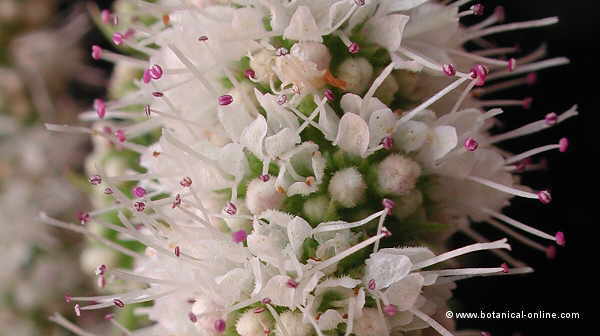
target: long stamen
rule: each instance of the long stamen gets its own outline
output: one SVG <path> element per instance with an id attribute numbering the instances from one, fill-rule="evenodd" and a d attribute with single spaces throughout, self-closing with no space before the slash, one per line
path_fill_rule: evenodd
<path id="1" fill-rule="evenodd" d="M 497 190 L 503 192 L 517 196 L 534 199 L 539 199 L 538 194 L 529 192 L 514 188 L 486 179 L 479 177 L 474 176 L 470 176 L 465 179 L 473 181 Z"/>
<path id="2" fill-rule="evenodd" d="M 496 26 L 489 28 L 481 30 L 468 34 L 461 39 L 461 43 L 481 37 L 493 34 L 515 30 L 519 30 L 529 28 L 541 27 L 555 24 L 559 21 L 557 17 L 551 17 L 543 19 L 521 22 L 502 25 Z"/>
<path id="3" fill-rule="evenodd" d="M 430 266 L 446 260 L 448 260 L 464 254 L 482 250 L 495 249 L 510 249 L 510 245 L 506 243 L 507 239 L 505 238 L 491 243 L 478 243 L 470 245 L 444 253 L 435 257 L 418 262 L 413 265 L 412 270 L 416 270 Z"/>
<path id="4" fill-rule="evenodd" d="M 439 333 L 443 336 L 455 336 L 445 328 L 443 326 L 433 319 L 428 315 L 417 309 L 411 307 L 410 311 L 422 320 L 426 322 L 428 324 Z"/>
<path id="5" fill-rule="evenodd" d="M 488 76 L 488 80 L 494 80 L 506 77 L 513 76 L 523 73 L 527 73 L 536 71 L 547 68 L 569 64 L 570 60 L 564 57 L 558 57 L 534 63 L 525 64 L 519 67 L 513 71 L 502 71 L 491 74 Z"/>
<path id="6" fill-rule="evenodd" d="M 566 147 L 566 138 L 563 138 L 559 144 L 554 144 L 542 146 L 530 150 L 518 155 L 516 155 L 506 160 L 504 163 L 508 165 L 522 160 L 543 152 L 548 151 L 555 149 L 559 149 L 560 152 L 565 152 L 567 148 Z"/>
<path id="7" fill-rule="evenodd" d="M 489 209 L 483 207 L 482 211 L 504 222 L 524 231 L 528 232 L 541 238 L 550 240 L 555 241 L 560 244 L 561 237 L 561 236 L 565 236 L 561 233 L 563 232 L 559 232 L 554 236 L 550 235 L 544 232 L 529 226 L 513 219 L 507 216 Z"/>

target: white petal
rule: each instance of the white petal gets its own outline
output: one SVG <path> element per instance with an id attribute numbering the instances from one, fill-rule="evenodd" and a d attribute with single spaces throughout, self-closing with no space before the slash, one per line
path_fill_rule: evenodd
<path id="1" fill-rule="evenodd" d="M 395 146 L 397 146 L 401 149 L 406 152 L 412 152 L 417 150 L 421 148 L 424 144 L 427 139 L 429 132 L 429 127 L 424 123 L 418 121 L 410 120 L 401 125 L 396 131 L 393 136 Z"/>
<path id="2" fill-rule="evenodd" d="M 395 114 L 389 109 L 381 109 L 373 112 L 370 117 L 369 120 L 370 148 L 377 146 L 381 141 L 385 137 L 393 132 L 393 129 L 397 119 Z"/>
<path id="3" fill-rule="evenodd" d="M 288 187 L 287 191 L 287 195 L 290 197 L 296 195 L 301 195 L 306 196 L 317 191 L 318 191 L 318 184 L 314 183 L 310 185 L 304 182 L 294 182 Z"/>
<path id="4" fill-rule="evenodd" d="M 403 279 L 392 284 L 385 292 L 388 299 L 392 304 L 396 305 L 399 311 L 404 311 L 413 307 L 421 291 L 425 279 L 420 274 L 410 274 Z"/>
<path id="5" fill-rule="evenodd" d="M 395 1 L 388 1 L 384 2 L 386 3 L 385 9 L 386 13 L 398 11 L 403 11 L 411 9 L 421 5 L 430 0 L 397 0 Z"/>
<path id="6" fill-rule="evenodd" d="M 219 108 L 218 113 L 218 117 L 226 132 L 229 137 L 236 142 L 240 142 L 240 134 L 242 134 L 243 130 L 251 124 L 253 120 L 246 110 L 244 106 L 240 104 L 234 108 Z"/>
<path id="7" fill-rule="evenodd" d="M 300 143 L 301 139 L 297 132 L 289 128 L 284 128 L 276 134 L 265 139 L 265 151 L 268 157 L 275 159 L 284 153 L 288 152 L 294 148 L 295 144 Z"/>
<path id="8" fill-rule="evenodd" d="M 399 49 L 401 42 L 404 28 L 409 20 L 409 16 L 398 14 L 391 14 L 393 15 L 379 16 L 375 17 L 368 22 L 364 31 L 367 38 L 371 41 L 385 48 L 392 53 Z"/>
<path id="9" fill-rule="evenodd" d="M 332 108 L 328 104 L 324 104 L 320 112 L 318 125 L 324 133 L 326 139 L 330 141 L 334 141 L 337 135 L 338 127 L 340 119 Z"/>
<path id="10" fill-rule="evenodd" d="M 219 164 L 222 169 L 228 173 L 236 177 L 236 180 L 242 178 L 248 170 L 248 165 L 246 157 L 243 151 L 243 146 L 237 143 L 229 143 L 222 148 L 220 152 L 219 159 Z"/>
<path id="11" fill-rule="evenodd" d="M 458 141 L 456 131 L 454 127 L 450 126 L 437 126 L 433 131 L 434 135 L 431 144 L 431 152 L 433 160 L 439 160 L 449 152 L 456 147 Z"/>
<path id="12" fill-rule="evenodd" d="M 360 110 L 362 105 L 362 98 L 359 96 L 355 94 L 351 93 L 348 93 L 343 95 L 340 101 L 340 106 L 345 113 L 351 113 L 360 114 Z"/>
<path id="13" fill-rule="evenodd" d="M 286 127 L 293 129 L 297 129 L 299 126 L 299 122 L 297 117 L 276 102 L 276 96 L 267 93 L 263 95 L 263 94 L 255 88 L 255 95 L 260 105 L 266 111 L 267 121 L 269 128 L 272 132 L 277 132 Z"/>
<path id="14" fill-rule="evenodd" d="M 288 223 L 287 230 L 288 238 L 293 249 L 297 257 L 300 258 L 302 253 L 302 246 L 306 238 L 310 237 L 312 232 L 312 228 L 302 217 L 296 216 L 292 221 Z"/>
<path id="15" fill-rule="evenodd" d="M 340 121 L 337 137 L 334 143 L 336 145 L 348 153 L 362 157 L 366 153 L 369 143 L 369 131 L 367 123 L 358 115 L 354 113 L 345 113 Z"/>
<path id="16" fill-rule="evenodd" d="M 321 184 L 323 177 L 325 173 L 326 161 L 321 152 L 318 151 L 313 153 L 312 160 L 312 165 L 313 171 L 317 184 Z"/>
<path id="17" fill-rule="evenodd" d="M 305 6 L 300 6 L 291 18 L 289 26 L 284 30 L 284 38 L 292 40 L 322 42 L 321 34 L 314 18 L 309 8 Z"/>
<path id="18" fill-rule="evenodd" d="M 288 286 L 287 284 L 291 277 L 280 275 L 278 275 L 271 278 L 267 283 L 261 293 L 261 298 L 267 298 L 271 299 L 272 304 L 279 306 L 283 306 L 291 308 L 294 308 L 296 304 L 295 299 L 296 293 L 296 289 Z"/>
<path id="19" fill-rule="evenodd" d="M 391 254 L 380 251 L 371 255 L 366 261 L 366 267 L 363 281 L 366 285 L 371 280 L 375 280 L 376 288 L 380 289 L 389 287 L 392 283 L 396 282 L 404 278 L 410 271 L 412 264 L 408 257 L 401 255 Z"/>
<path id="20" fill-rule="evenodd" d="M 320 317 L 318 321 L 318 325 L 320 330 L 329 330 L 334 329 L 338 326 L 337 325 L 343 322 L 345 322 L 340 314 L 340 313 L 335 310 L 331 309 L 329 309 L 323 313 Z"/>
<path id="21" fill-rule="evenodd" d="M 248 127 L 244 129 L 240 138 L 240 143 L 247 148 L 259 158 L 261 159 L 265 157 L 263 150 L 263 142 L 265 137 L 267 133 L 267 125 L 266 121 L 262 115 L 259 115 Z"/>

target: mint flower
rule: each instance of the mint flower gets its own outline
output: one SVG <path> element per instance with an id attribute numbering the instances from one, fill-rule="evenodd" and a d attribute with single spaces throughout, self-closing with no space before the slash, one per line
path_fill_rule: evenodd
<path id="1" fill-rule="evenodd" d="M 528 157 L 553 149 L 566 150 L 567 140 L 512 156 L 495 146 L 501 141 L 541 131 L 577 114 L 576 107 L 507 133 L 493 135 L 488 131 L 502 110 L 482 107 L 512 105 L 514 101 L 484 102 L 471 95 L 472 90 L 499 90 L 486 82 L 566 63 L 562 58 L 534 63 L 537 53 L 520 59 L 499 59 L 513 50 L 495 49 L 467 52 L 461 47 L 465 42 L 502 31 L 542 26 L 556 22 L 556 18 L 489 27 L 501 19 L 498 11 L 470 29 L 459 25 L 460 17 L 483 14 L 481 4 L 460 12 L 464 0 L 445 5 L 424 1 L 251 1 L 133 2 L 133 10 L 155 19 L 146 24 L 134 21 L 113 36 L 114 43 L 148 56 L 144 60 L 93 48 L 92 57 L 136 66 L 143 76 L 135 81 L 136 90 L 84 113 L 86 119 L 114 120 L 111 129 L 48 125 L 50 130 L 91 134 L 124 150 L 138 154 L 143 171 L 112 174 L 100 164 L 93 173 L 95 188 L 110 189 L 114 203 L 89 214 L 88 220 L 146 246 L 144 253 L 123 247 L 84 227 L 41 216 L 46 223 L 89 235 L 136 260 L 133 271 L 106 266 L 99 275 L 108 285 L 119 278 L 143 285 L 133 290 L 92 297 L 70 297 L 78 315 L 90 310 L 153 301 L 153 305 L 142 310 L 155 324 L 138 332 L 150 334 L 205 335 L 394 335 L 431 327 L 444 336 L 453 334 L 432 317 L 443 310 L 454 281 L 474 276 L 528 273 L 532 270 L 501 251 L 510 248 L 505 238 L 491 243 L 475 233 L 476 243 L 446 252 L 440 241 L 458 229 L 470 233 L 469 220 L 489 221 L 520 241 L 531 241 L 508 226 L 564 246 L 565 239 L 561 232 L 551 235 L 501 214 L 511 197 L 519 196 L 548 203 L 552 198 L 548 190 L 533 190 L 520 184 L 514 174 Z M 507 261 L 498 267 L 448 268 L 443 263 L 462 255 L 485 250 L 494 251 Z M 108 212 L 117 213 L 118 223 L 105 223 L 98 215 Z M 87 335 L 57 315 L 52 319 L 81 335 Z M 149 145 L 140 143 L 139 137 L 154 130 L 155 138 Z M 133 196 L 120 187 L 125 180 L 136 183 Z M 128 17 L 128 11 L 111 15 Z"/>

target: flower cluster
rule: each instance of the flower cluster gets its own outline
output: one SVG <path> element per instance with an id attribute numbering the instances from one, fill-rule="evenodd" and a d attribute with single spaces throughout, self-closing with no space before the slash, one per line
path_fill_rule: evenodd
<path id="1" fill-rule="evenodd" d="M 536 62 L 543 50 L 518 59 L 497 57 L 516 52 L 511 48 L 486 47 L 481 37 L 498 32 L 554 24 L 557 18 L 492 26 L 505 18 L 500 8 L 474 27 L 460 26 L 459 18 L 484 13 L 481 4 L 460 11 L 466 0 L 445 5 L 425 0 L 314 0 L 162 1 L 127 1 L 128 7 L 117 13 L 103 11 L 100 18 L 113 29 L 112 42 L 146 58 L 127 57 L 93 45 L 92 58 L 127 64 L 141 72 L 134 91 L 111 101 L 98 100 L 83 117 L 89 120 L 103 119 L 93 128 L 49 125 L 50 130 L 91 134 L 116 148 L 137 153 L 141 170 L 112 174 L 99 164 L 89 182 L 114 201 L 108 207 L 78 216 L 82 226 L 42 216 L 47 223 L 89 235 L 136 260 L 133 272 L 101 264 L 96 271 L 101 286 L 121 279 L 141 284 L 132 291 L 93 297 L 68 297 L 78 316 L 88 310 L 153 301 L 153 306 L 137 309 L 156 323 L 138 332 L 153 334 L 202 335 L 398 335 L 430 327 L 445 336 L 454 328 L 433 318 L 444 309 L 454 281 L 473 276 L 523 273 L 532 270 L 502 251 L 510 248 L 505 239 L 489 243 L 469 227 L 469 221 L 486 221 L 551 256 L 556 248 L 543 246 L 508 228 L 513 227 L 564 246 L 564 233 L 548 234 L 503 215 L 502 210 L 514 195 L 550 203 L 549 190 L 533 190 L 519 183 L 516 172 L 536 168 L 528 158 L 550 149 L 567 150 L 567 139 L 512 156 L 496 147 L 496 143 L 546 129 L 577 114 L 576 107 L 502 134 L 490 133 L 501 108 L 486 110 L 485 106 L 531 105 L 531 99 L 487 101 L 476 98 L 491 92 L 532 81 L 532 71 L 569 62 L 562 58 Z M 449 269 L 440 263 L 480 250 L 492 250 L 507 261 L 499 267 Z M 143 253 L 116 243 L 85 227 L 93 222 L 145 246 Z M 460 229 L 478 240 L 475 244 L 444 252 L 443 238 Z M 54 320 L 79 334 L 88 335 L 57 314 Z M 470 40 L 483 45 L 479 51 L 467 52 L 461 46 Z M 484 86 L 486 82 L 529 73 L 528 77 Z M 147 146 L 139 138 L 158 129 L 161 133 Z M 117 223 L 106 222 L 101 215 L 116 213 Z M 111 323 L 125 330 L 110 314 Z"/>

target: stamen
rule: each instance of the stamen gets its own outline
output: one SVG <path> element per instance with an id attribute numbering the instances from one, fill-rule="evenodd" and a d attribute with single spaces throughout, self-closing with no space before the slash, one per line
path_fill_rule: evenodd
<path id="1" fill-rule="evenodd" d="M 473 252 L 482 250 L 497 249 L 510 249 L 510 245 L 506 243 L 507 239 L 505 238 L 491 243 L 479 243 L 473 244 L 457 249 L 453 250 L 431 258 L 418 262 L 413 265 L 412 270 L 421 269 L 456 257 L 462 255 Z"/>
<path id="2" fill-rule="evenodd" d="M 79 304 L 75 304 L 74 309 L 75 315 L 78 317 L 82 316 L 81 315 L 81 311 L 80 306 Z"/>
<path id="3" fill-rule="evenodd" d="M 557 244 L 561 246 L 565 246 L 566 242 L 564 233 L 562 232 L 557 232 L 555 235 L 555 239 Z"/>
<path id="4" fill-rule="evenodd" d="M 99 175 L 91 175 L 88 180 L 92 185 L 98 185 L 102 183 L 102 177 Z"/>
<path id="5" fill-rule="evenodd" d="M 383 310 L 383 311 L 387 316 L 391 317 L 395 316 L 398 312 L 398 308 L 396 305 L 392 304 L 391 304 L 384 305 Z"/>
<path id="6" fill-rule="evenodd" d="M 113 302 L 115 306 L 119 308 L 123 308 L 125 307 L 125 303 L 122 300 L 118 299 L 113 299 Z"/>
<path id="7" fill-rule="evenodd" d="M 335 100 L 335 96 L 332 90 L 330 89 L 326 89 L 324 92 L 324 96 L 326 97 L 329 102 L 333 102 Z"/>
<path id="8" fill-rule="evenodd" d="M 571 63 L 569 59 L 564 57 L 559 57 L 555 58 L 533 63 L 523 65 L 513 71 L 500 71 L 495 73 L 488 76 L 488 80 L 494 80 L 506 77 L 517 75 L 523 73 L 527 73 L 537 71 L 546 68 L 564 65 Z"/>
<path id="9" fill-rule="evenodd" d="M 133 188 L 132 192 L 135 197 L 140 198 L 144 197 L 146 194 L 146 190 L 142 187 L 138 186 L 134 188 Z"/>
<path id="10" fill-rule="evenodd" d="M 80 224 L 84 225 L 85 224 L 91 220 L 91 217 L 89 213 L 87 212 L 78 212 L 77 217 L 80 223 Z"/>
<path id="11" fill-rule="evenodd" d="M 94 102 L 94 107 L 99 118 L 102 119 L 105 117 L 106 113 L 106 105 L 103 99 L 95 99 Z"/>
<path id="12" fill-rule="evenodd" d="M 419 318 L 428 324 L 439 333 L 443 336 L 453 336 L 451 332 L 450 332 L 446 329 L 440 324 L 438 322 L 434 320 L 428 315 L 415 308 L 411 308 L 410 311 Z"/>
<path id="13" fill-rule="evenodd" d="M 246 241 L 248 235 L 245 230 L 240 230 L 233 233 L 232 234 L 232 238 L 235 243 L 240 243 Z"/>
<path id="14" fill-rule="evenodd" d="M 134 203 L 134 209 L 138 212 L 142 212 L 144 211 L 146 206 L 145 202 L 142 201 L 138 201 Z"/>
<path id="15" fill-rule="evenodd" d="M 547 125 L 550 126 L 557 124 L 558 116 L 556 113 L 552 112 L 546 115 L 544 119 Z"/>
<path id="16" fill-rule="evenodd" d="M 222 333 L 224 332 L 226 328 L 226 324 L 225 320 L 221 319 L 219 319 L 214 322 L 214 328 L 217 333 Z"/>
<path id="17" fill-rule="evenodd" d="M 179 246 L 176 246 L 174 249 L 174 253 L 176 257 L 180 257 L 181 253 L 181 250 Z"/>
<path id="18" fill-rule="evenodd" d="M 546 252 L 546 257 L 551 260 L 555 259 L 557 254 L 556 247 L 552 245 L 548 245 L 550 246 L 546 247 L 545 254 Z"/>
<path id="19" fill-rule="evenodd" d="M 250 79 L 254 79 L 256 78 L 256 74 L 254 70 L 250 69 L 246 69 L 244 73 L 246 78 Z"/>
<path id="20" fill-rule="evenodd" d="M 368 289 L 371 290 L 375 290 L 376 288 L 376 281 L 374 279 L 370 279 L 368 283 Z"/>
<path id="21" fill-rule="evenodd" d="M 478 148 L 479 144 L 476 140 L 470 137 L 466 139 L 464 143 L 464 148 L 469 151 L 474 151 Z"/>
<path id="22" fill-rule="evenodd" d="M 200 42 L 204 42 L 208 41 L 208 37 L 204 35 L 203 35 L 199 37 L 198 40 Z"/>
<path id="23" fill-rule="evenodd" d="M 456 69 L 454 65 L 452 64 L 443 64 L 442 66 L 442 70 L 444 73 L 445 74 L 450 77 L 454 76 L 456 73 Z"/>
<path id="24" fill-rule="evenodd" d="M 161 66 L 156 64 L 149 69 L 148 69 L 152 79 L 156 80 L 160 79 L 163 75 L 164 72 Z"/>
<path id="25" fill-rule="evenodd" d="M 116 130 L 114 134 L 117 139 L 121 142 L 125 142 L 127 139 L 124 130 L 120 129 L 118 130 Z"/>
<path id="26" fill-rule="evenodd" d="M 460 42 L 461 44 L 470 40 L 489 35 L 508 31 L 539 27 L 556 24 L 558 21 L 558 17 L 551 17 L 539 20 L 535 20 L 523 22 L 513 23 L 491 27 L 491 28 L 480 30 L 466 35 Z"/>
<path id="27" fill-rule="evenodd" d="M 122 33 L 116 32 L 115 32 L 112 37 L 112 40 L 115 45 L 119 46 L 119 45 L 123 44 L 125 37 Z"/>
<path id="28" fill-rule="evenodd" d="M 501 267 L 503 271 L 503 273 L 509 273 L 509 268 L 508 264 L 504 263 L 503 264 L 502 262 Z"/>
<path id="29" fill-rule="evenodd" d="M 103 50 L 100 46 L 96 45 L 92 45 L 92 54 L 91 52 L 92 57 L 94 60 L 98 60 L 102 57 L 103 51 Z"/>
<path id="30" fill-rule="evenodd" d="M 198 320 L 197 315 L 192 312 L 189 312 L 188 315 L 189 320 L 193 323 L 196 323 Z"/>
<path id="31" fill-rule="evenodd" d="M 268 182 L 270 180 L 270 176 L 267 174 L 261 174 L 259 177 L 259 179 L 263 182 Z"/>
<path id="32" fill-rule="evenodd" d="M 387 233 L 382 233 L 372 237 L 347 249 L 331 258 L 324 261 L 315 265 L 312 271 L 318 271 L 326 268 L 338 262 L 348 256 L 366 247 L 387 236 Z"/>
<path id="33" fill-rule="evenodd" d="M 528 192 L 500 184 L 487 179 L 482 178 L 474 176 L 468 176 L 467 179 L 481 184 L 497 190 L 503 192 L 517 196 L 534 199 L 539 199 L 538 195 L 534 193 Z"/>
<path id="34" fill-rule="evenodd" d="M 354 42 L 352 42 L 348 47 L 348 52 L 352 54 L 356 54 L 360 52 L 360 47 L 358 43 Z"/>
<path id="35" fill-rule="evenodd" d="M 482 211 L 506 223 L 524 231 L 545 239 L 556 241 L 556 237 L 550 235 L 537 229 L 531 227 L 502 214 L 486 208 L 483 208 Z"/>
<path id="36" fill-rule="evenodd" d="M 72 323 L 66 319 L 61 315 L 57 313 L 56 313 L 48 319 L 59 325 L 72 332 L 78 336 L 96 336 L 96 335 L 85 331 Z"/>
<path id="37" fill-rule="evenodd" d="M 511 72 L 515 70 L 517 63 L 516 59 L 514 58 L 510 58 L 508 62 L 508 71 Z"/>
<path id="38" fill-rule="evenodd" d="M 218 98 L 218 104 L 222 106 L 225 106 L 230 105 L 233 101 L 233 97 L 230 95 L 223 95 Z"/>
<path id="39" fill-rule="evenodd" d="M 568 148 L 568 138 L 561 138 L 558 144 L 554 144 L 542 146 L 530 150 L 510 158 L 505 161 L 505 164 L 509 165 L 517 162 L 521 162 L 526 159 L 540 153 L 555 149 L 559 149 L 560 152 L 565 152 Z"/>
<path id="40" fill-rule="evenodd" d="M 394 142 L 392 137 L 391 136 L 387 136 L 383 138 L 380 143 L 383 147 L 383 148 L 387 150 L 391 150 L 393 148 Z"/>
<path id="41" fill-rule="evenodd" d="M 229 215 L 232 216 L 236 214 L 237 212 L 237 208 L 234 203 L 230 202 L 229 201 L 224 209 L 224 212 Z"/>
<path id="42" fill-rule="evenodd" d="M 275 53 L 276 56 L 284 56 L 288 54 L 289 54 L 289 50 L 287 48 L 281 47 L 277 49 Z"/>
<path id="43" fill-rule="evenodd" d="M 292 288 L 297 288 L 299 284 L 294 280 L 290 278 L 289 280 L 288 278 L 287 284 L 286 282 L 287 287 Z"/>

